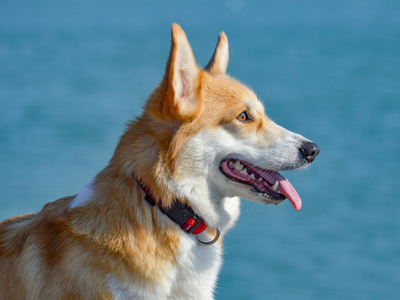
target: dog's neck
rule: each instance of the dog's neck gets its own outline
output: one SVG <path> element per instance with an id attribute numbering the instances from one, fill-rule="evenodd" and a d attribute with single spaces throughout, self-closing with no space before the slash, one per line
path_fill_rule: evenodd
<path id="1" fill-rule="evenodd" d="M 189 206 L 184 204 L 178 200 L 175 201 L 172 206 L 168 207 L 164 207 L 161 202 L 154 198 L 152 194 L 151 189 L 144 185 L 142 181 L 134 175 L 133 175 L 135 179 L 139 185 L 146 194 L 145 199 L 152 206 L 156 206 L 172 221 L 180 227 L 184 231 L 190 234 L 197 235 L 203 232 L 207 227 L 206 223 L 201 218 L 197 216 Z"/>
<path id="2" fill-rule="evenodd" d="M 92 182 L 81 191 L 86 198 L 92 197 L 91 205 L 110 205 L 114 205 L 131 209 L 138 209 L 131 201 L 143 201 L 144 197 L 137 192 L 138 187 L 133 175 L 134 174 L 142 180 L 145 185 L 151 187 L 152 193 L 156 199 L 161 199 L 162 205 L 166 207 L 170 205 L 177 199 L 188 206 L 211 227 L 220 227 L 222 232 L 233 226 L 239 215 L 239 199 L 226 197 L 214 186 L 208 182 L 206 176 L 196 173 L 182 176 L 177 169 L 175 174 L 171 174 L 171 170 L 168 146 L 173 138 L 176 128 L 169 127 L 160 121 L 156 122 L 149 116 L 145 114 L 130 123 L 128 129 L 122 137 L 108 166 L 100 172 Z M 75 200 L 75 204 L 82 194 L 80 192 Z M 94 194 L 87 193 L 93 190 Z M 139 197 L 143 200 L 134 200 Z M 102 195 L 101 200 L 97 195 Z M 153 126 L 147 126 L 150 122 Z M 164 140 L 158 136 L 164 136 Z M 96 193 L 100 189 L 102 193 Z M 154 127 L 155 123 L 159 125 Z"/>

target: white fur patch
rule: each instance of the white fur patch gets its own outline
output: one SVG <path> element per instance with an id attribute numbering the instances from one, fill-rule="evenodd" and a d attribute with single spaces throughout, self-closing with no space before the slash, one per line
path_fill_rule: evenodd
<path id="1" fill-rule="evenodd" d="M 182 230 L 181 237 L 181 244 L 177 256 L 177 262 L 169 267 L 162 281 L 157 283 L 144 282 L 143 279 L 133 278 L 124 282 L 120 281 L 115 275 L 110 274 L 107 277 L 110 290 L 115 300 L 135 299 L 142 300 L 148 299 L 161 300 L 185 300 L 189 299 L 196 300 L 210 300 L 214 299 L 213 294 L 216 280 L 221 264 L 221 249 L 219 245 L 215 244 L 211 246 L 202 246 L 198 244 L 193 236 L 185 234 Z"/>
<path id="2" fill-rule="evenodd" d="M 149 299 L 160 300 L 169 299 L 167 297 L 171 290 L 170 281 L 168 284 L 153 286 L 149 290 L 148 282 L 143 282 L 139 279 L 132 279 L 125 282 L 120 281 L 114 274 L 108 274 L 107 276 L 110 292 L 111 290 L 112 295 L 115 300 L 126 300 L 131 299 L 144 300 Z"/>
<path id="3" fill-rule="evenodd" d="M 84 205 L 88 200 L 90 200 L 93 194 L 93 192 L 92 185 L 97 175 L 94 176 L 94 177 L 90 179 L 86 185 L 82 188 L 75 198 L 71 201 L 70 208 L 72 208 Z"/>

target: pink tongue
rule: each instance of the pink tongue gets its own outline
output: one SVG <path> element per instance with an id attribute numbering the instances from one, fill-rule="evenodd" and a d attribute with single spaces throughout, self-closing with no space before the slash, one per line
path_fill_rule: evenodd
<path id="1" fill-rule="evenodd" d="M 279 191 L 287 197 L 290 201 L 294 207 L 297 211 L 301 209 L 302 205 L 302 202 L 300 197 L 297 192 L 291 184 L 285 177 L 284 180 L 280 181 L 279 182 Z"/>
<path id="2" fill-rule="evenodd" d="M 302 206 L 302 202 L 300 197 L 297 192 L 288 180 L 278 173 L 277 172 L 269 171 L 263 171 L 258 173 L 272 185 L 277 181 L 279 182 L 279 192 L 287 197 L 290 201 L 296 210 L 300 210 Z"/>

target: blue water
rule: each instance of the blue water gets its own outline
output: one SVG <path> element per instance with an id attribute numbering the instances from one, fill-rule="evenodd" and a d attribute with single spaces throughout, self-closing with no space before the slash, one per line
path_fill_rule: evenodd
<path id="1" fill-rule="evenodd" d="M 287 201 L 277 207 L 260 205 L 243 201 L 243 213 L 238 223 L 225 239 L 225 255 L 216 295 L 216 299 L 400 299 L 400 200 L 398 194 L 400 181 L 400 1 L 390 1 L 247 1 L 243 0 L 213 1 L 14 1 L 0 1 L 0 219 L 40 210 L 45 203 L 76 192 L 108 162 L 127 121 L 140 113 L 146 97 L 161 79 L 169 49 L 171 22 L 178 22 L 186 31 L 199 64 L 204 66 L 210 57 L 220 31 L 226 31 L 230 44 L 230 61 L 228 72 L 253 88 L 265 105 L 268 115 L 278 123 L 315 141 L 322 150 L 310 169 L 285 174 L 303 198 L 303 208 L 297 213 Z"/>

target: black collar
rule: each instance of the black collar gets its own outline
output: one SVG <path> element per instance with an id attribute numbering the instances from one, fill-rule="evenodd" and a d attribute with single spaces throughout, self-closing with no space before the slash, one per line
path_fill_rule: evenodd
<path id="1" fill-rule="evenodd" d="M 197 235 L 204 231 L 208 227 L 203 220 L 199 216 L 195 215 L 191 208 L 185 205 L 181 202 L 176 199 L 171 207 L 165 208 L 158 202 L 154 198 L 149 188 L 145 186 L 143 182 L 134 175 L 134 177 L 139 185 L 146 194 L 145 199 L 153 206 L 157 205 L 163 214 L 165 214 L 171 220 L 179 226 L 184 231 L 189 234 Z M 219 229 L 218 232 L 219 237 Z"/>

